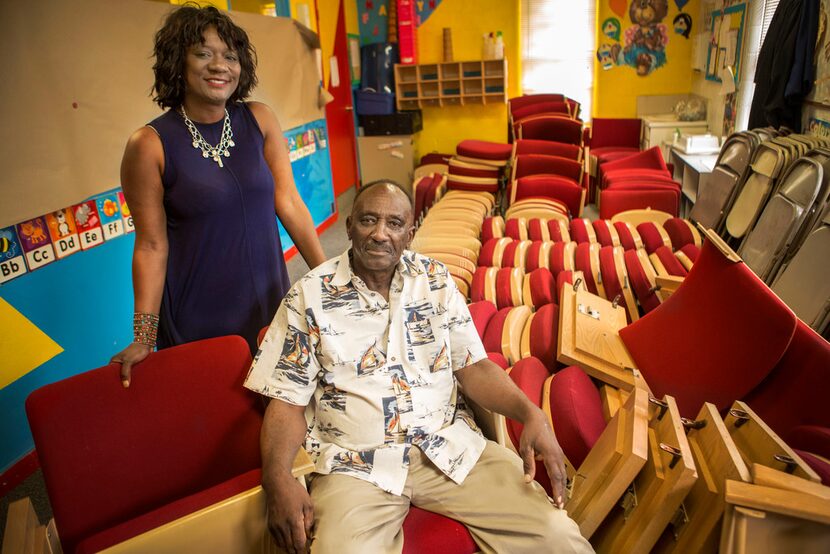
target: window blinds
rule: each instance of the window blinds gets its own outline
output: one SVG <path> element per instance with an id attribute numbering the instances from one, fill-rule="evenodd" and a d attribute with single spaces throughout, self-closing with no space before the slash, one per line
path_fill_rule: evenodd
<path id="1" fill-rule="evenodd" d="M 579 102 L 583 119 L 590 119 L 595 49 L 596 19 L 596 1 L 575 2 L 571 0 L 522 0 L 521 9 L 522 55 L 522 86 L 524 94 L 545 93 L 561 93 Z"/>

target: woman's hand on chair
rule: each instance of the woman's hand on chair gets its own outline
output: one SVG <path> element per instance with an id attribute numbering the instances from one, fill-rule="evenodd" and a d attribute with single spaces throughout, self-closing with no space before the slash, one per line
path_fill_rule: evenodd
<path id="1" fill-rule="evenodd" d="M 132 366 L 141 362 L 152 352 L 152 347 L 142 344 L 133 342 L 126 348 L 112 357 L 109 363 L 121 363 L 120 374 L 121 381 L 124 388 L 129 388 L 131 380 L 131 372 Z"/>

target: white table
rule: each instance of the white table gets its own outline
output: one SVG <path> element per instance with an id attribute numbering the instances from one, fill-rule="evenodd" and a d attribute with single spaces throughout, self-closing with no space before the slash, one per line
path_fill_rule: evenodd
<path id="1" fill-rule="evenodd" d="M 670 160 L 674 167 L 673 179 L 681 184 L 681 215 L 686 215 L 691 207 L 696 202 L 698 191 L 702 185 L 706 186 L 710 175 L 717 161 L 718 154 L 686 154 L 675 147 L 671 147 Z"/>

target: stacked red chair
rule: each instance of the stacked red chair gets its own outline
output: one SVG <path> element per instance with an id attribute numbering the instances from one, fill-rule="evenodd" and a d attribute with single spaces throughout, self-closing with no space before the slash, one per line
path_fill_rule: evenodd
<path id="1" fill-rule="evenodd" d="M 596 202 L 596 178 L 598 174 L 598 168 L 603 164 L 625 158 L 640 151 L 641 119 L 593 118 L 591 122 L 588 145 L 590 149 L 592 178 L 589 187 L 589 202 Z"/>
<path id="2" fill-rule="evenodd" d="M 650 208 L 667 212 L 675 216 L 679 214 L 680 192 L 679 185 L 673 181 L 671 174 L 662 157 L 662 153 L 659 147 L 654 147 L 648 150 L 614 161 L 610 161 L 599 166 L 598 175 L 600 218 L 609 219 L 619 212 L 635 209 Z"/>

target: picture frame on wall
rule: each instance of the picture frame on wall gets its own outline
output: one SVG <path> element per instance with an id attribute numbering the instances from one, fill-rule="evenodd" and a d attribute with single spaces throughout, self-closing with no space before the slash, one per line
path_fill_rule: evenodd
<path id="1" fill-rule="evenodd" d="M 361 70 L 360 35 L 348 33 L 347 36 L 351 83 L 352 86 L 359 86 L 361 79 Z"/>
<path id="2" fill-rule="evenodd" d="M 736 79 L 740 73 L 741 50 L 746 14 L 746 4 L 742 3 L 712 11 L 708 27 L 711 38 L 708 51 L 705 78 L 710 81 L 721 82 L 721 72 L 729 63 L 734 50 L 734 62 L 733 73 Z"/>

